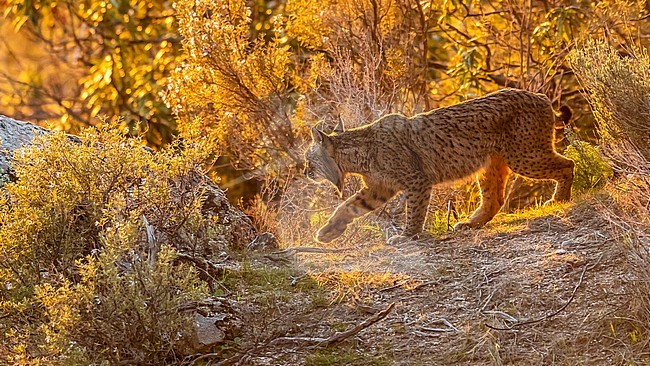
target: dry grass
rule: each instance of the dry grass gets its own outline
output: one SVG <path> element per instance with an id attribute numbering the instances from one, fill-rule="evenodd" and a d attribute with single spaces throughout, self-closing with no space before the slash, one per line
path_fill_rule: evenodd
<path id="1" fill-rule="evenodd" d="M 388 318 L 363 332 L 356 338 L 326 351 L 302 349 L 289 352 L 279 350 L 274 364 L 299 365 L 309 359 L 309 364 L 340 364 L 349 357 L 382 364 L 388 359 L 392 365 L 547 365 L 611 365 L 648 360 L 640 348 L 647 338 L 642 328 L 632 326 L 617 314 L 623 306 L 631 301 L 629 294 L 623 292 L 630 270 L 614 232 L 609 230 L 606 219 L 594 209 L 596 199 L 589 199 L 574 205 L 568 204 L 527 210 L 514 215 L 501 214 L 493 224 L 482 230 L 460 233 L 446 233 L 427 240 L 405 243 L 397 247 L 386 246 L 382 238 L 355 240 L 347 252 L 328 254 L 297 254 L 297 264 L 328 293 L 329 301 L 314 312 L 302 313 L 311 330 L 297 333 L 321 336 L 357 323 L 388 303 L 396 302 L 396 309 Z M 515 325 L 532 320 L 540 320 L 529 324 Z M 512 330 L 496 330 L 489 327 L 508 328 Z M 355 351 L 350 355 L 352 343 Z"/>
<path id="2" fill-rule="evenodd" d="M 499 215 L 483 229 L 458 233 L 446 231 L 446 201 L 458 202 L 462 215 L 476 204 L 463 201 L 473 190 L 465 191 L 464 187 L 437 192 L 433 198 L 429 219 L 430 235 L 427 239 L 389 246 L 385 243 L 385 232 L 400 221 L 403 214 L 399 197 L 383 209 L 352 224 L 344 236 L 323 249 L 347 249 L 333 253 L 298 253 L 294 256 L 296 272 L 306 274 L 297 286 L 311 283 L 306 289 L 256 305 L 272 310 L 258 310 L 255 320 L 262 314 L 272 314 L 273 324 L 255 328 L 258 333 L 316 337 L 325 337 L 353 326 L 391 303 L 396 303 L 394 311 L 385 319 L 339 345 L 326 348 L 271 348 L 248 360 L 251 365 L 326 365 L 349 364 L 432 365 L 623 365 L 648 363 L 647 303 L 648 297 L 638 282 L 648 271 L 641 268 L 650 258 L 639 244 L 648 238 L 631 237 L 610 221 L 611 216 L 595 207 L 611 207 L 613 194 L 585 195 L 572 203 L 541 206 Z M 328 187 L 317 187 L 299 180 L 283 188 L 287 192 L 267 208 L 279 224 L 274 229 L 282 247 L 324 247 L 310 237 L 333 210 L 338 200 Z"/>

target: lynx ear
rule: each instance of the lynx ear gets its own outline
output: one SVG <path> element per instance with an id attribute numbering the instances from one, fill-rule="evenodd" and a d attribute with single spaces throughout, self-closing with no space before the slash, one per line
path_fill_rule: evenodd
<path id="1" fill-rule="evenodd" d="M 312 139 L 315 142 L 319 144 L 323 144 L 328 138 L 328 136 L 324 133 L 315 127 L 311 129 Z"/>
<path id="2" fill-rule="evenodd" d="M 338 118 L 338 122 L 333 131 L 336 133 L 343 133 L 345 130 L 344 124 L 342 119 L 339 114 Z"/>

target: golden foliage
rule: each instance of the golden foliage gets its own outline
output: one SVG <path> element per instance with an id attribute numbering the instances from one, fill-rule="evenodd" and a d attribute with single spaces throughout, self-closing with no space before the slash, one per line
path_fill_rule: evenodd
<path id="1" fill-rule="evenodd" d="M 279 149 L 282 145 L 291 143 L 293 132 L 284 110 L 283 95 L 286 91 L 286 83 L 289 61 L 289 50 L 277 38 L 267 41 L 261 36 L 253 40 L 249 39 L 250 10 L 243 1 L 228 1 L 217 5 L 209 1 L 180 1 L 175 4 L 179 19 L 179 31 L 183 38 L 186 59 L 172 74 L 165 100 L 181 120 L 199 115 L 208 134 L 218 147 L 230 152 L 238 159 L 237 164 L 250 167 L 260 160 L 268 160 L 269 149 Z"/>
<path id="2" fill-rule="evenodd" d="M 621 22 L 644 15 L 643 3 L 618 0 L 598 1 L 513 2 L 500 0 L 488 2 L 352 0 L 292 0 L 272 2 L 219 1 L 162 1 L 86 1 L 77 7 L 75 2 L 10 1 L 4 14 L 15 26 L 38 35 L 53 53 L 77 68 L 81 79 L 75 89 L 79 93 L 57 97 L 44 78 L 25 74 L 13 83 L 16 97 L 2 97 L 3 103 L 38 105 L 37 99 L 46 97 L 55 100 L 42 114 L 59 115 L 62 127 L 72 131 L 79 123 L 90 124 L 100 114 L 122 115 L 133 131 L 146 130 L 149 143 L 157 145 L 170 141 L 176 127 L 175 113 L 182 125 L 200 117 L 201 131 L 239 167 L 251 169 L 274 163 L 260 171 L 269 172 L 290 164 L 300 164 L 300 146 L 310 126 L 332 127 L 340 115 L 350 127 L 366 123 L 392 111 L 412 114 L 453 103 L 510 85 L 546 93 L 559 103 L 583 103 L 574 99 L 578 85 L 568 71 L 564 58 L 577 39 L 609 34 L 613 42 L 625 43 L 645 30 L 642 22 Z"/>
<path id="3" fill-rule="evenodd" d="M 17 153 L 15 166 L 18 182 L 5 184 L 0 217 L 0 310 L 5 316 L 0 327 L 0 342 L 8 352 L 0 352 L 5 362 L 39 362 L 49 364 L 87 364 L 101 361 L 161 364 L 182 341 L 192 314 L 179 310 L 190 302 L 205 297 L 207 289 L 194 270 L 176 263 L 176 247 L 189 230 L 192 234 L 192 245 L 199 248 L 222 233 L 215 217 L 206 216 L 201 210 L 200 167 L 210 156 L 198 137 L 189 138 L 198 143 L 186 142 L 182 152 L 175 146 L 154 154 L 144 149 L 138 140 L 123 137 L 124 125 L 108 124 L 84 131 L 81 141 L 72 141 L 62 133 L 40 137 L 36 145 Z M 148 232 L 154 227 L 155 235 Z"/>
<path id="4" fill-rule="evenodd" d="M 273 167 L 260 169 L 265 172 L 286 166 L 285 156 L 300 165 L 298 150 L 310 127 L 316 125 L 326 130 L 335 125 L 340 115 L 349 127 L 370 122 L 384 114 L 392 112 L 411 114 L 450 104 L 506 86 L 523 88 L 548 94 L 559 101 L 565 95 L 575 95 L 578 84 L 567 72 L 565 56 L 576 40 L 586 35 L 603 34 L 608 26 L 624 18 L 639 16 L 644 9 L 638 4 L 616 1 L 598 3 L 559 1 L 550 4 L 497 1 L 468 3 L 452 1 L 422 2 L 373 0 L 349 1 L 290 0 L 273 19 L 267 37 L 251 35 L 251 10 L 244 1 L 210 2 L 179 1 L 176 9 L 186 57 L 172 75 L 165 100 L 182 122 L 200 115 L 204 132 L 241 167 L 255 169 L 273 162 Z"/>
<path id="5" fill-rule="evenodd" d="M 28 82 L 24 84 L 8 75 L 3 76 L 20 98 L 17 103 L 33 105 L 35 110 L 42 109 L 40 114 L 49 117 L 67 130 L 78 131 L 80 125 L 94 124 L 101 115 L 121 116 L 136 133 L 141 128 L 147 132 L 147 138 L 153 146 L 169 142 L 175 124 L 168 109 L 159 97 L 170 71 L 176 67 L 179 48 L 172 1 L 159 0 L 115 1 L 33 1 L 27 2 L 10 0 L 6 2 L 5 14 L 18 31 L 35 34 L 46 51 L 44 62 L 54 62 L 66 69 L 72 68 L 73 80 L 57 80 L 56 75 L 39 75 L 52 80 L 48 83 Z M 147 121 L 148 125 L 138 125 L 142 121 Z"/>

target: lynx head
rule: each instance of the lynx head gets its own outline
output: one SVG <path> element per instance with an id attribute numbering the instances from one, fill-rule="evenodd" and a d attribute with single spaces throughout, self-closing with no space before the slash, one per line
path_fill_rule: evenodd
<path id="1" fill-rule="evenodd" d="M 340 167 L 334 158 L 335 147 L 332 137 L 313 127 L 312 132 L 312 142 L 307 151 L 305 157 L 305 173 L 309 179 L 319 182 L 325 180 L 331 182 L 337 189 L 340 196 L 342 194 L 343 186 L 343 173 Z M 341 128 L 342 124 L 338 125 L 334 132 L 343 132 Z"/>

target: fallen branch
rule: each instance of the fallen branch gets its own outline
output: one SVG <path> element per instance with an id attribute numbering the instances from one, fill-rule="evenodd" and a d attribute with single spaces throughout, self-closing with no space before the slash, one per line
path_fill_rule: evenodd
<path id="1" fill-rule="evenodd" d="M 230 268 L 225 265 L 220 265 L 204 258 L 197 256 L 190 255 L 186 253 L 180 252 L 176 253 L 177 260 L 182 261 L 188 262 L 207 272 L 216 277 L 223 276 L 225 272 Z"/>
<path id="2" fill-rule="evenodd" d="M 357 325 L 343 332 L 337 332 L 328 338 L 314 337 L 280 337 L 275 339 L 268 344 L 272 346 L 280 344 L 292 343 L 317 345 L 318 346 L 325 346 L 340 342 L 358 333 L 362 330 L 372 325 L 385 318 L 392 310 L 395 304 L 396 303 L 391 303 L 384 309 L 378 312 Z"/>
<path id="3" fill-rule="evenodd" d="M 300 247 L 295 247 L 284 249 L 286 250 L 277 251 L 270 253 L 273 255 L 293 255 L 297 253 L 340 253 L 354 250 L 357 248 L 348 247 L 350 248 L 342 248 L 334 249 L 328 248 L 310 247 L 298 246 Z"/>
<path id="4" fill-rule="evenodd" d="M 186 253 L 181 252 L 177 252 L 176 255 L 177 256 L 176 260 L 189 263 L 199 270 L 206 274 L 211 279 L 210 284 L 216 283 L 220 287 L 224 290 L 227 295 L 233 293 L 221 283 L 218 279 L 223 277 L 229 268 L 224 265 L 220 265 L 204 258 L 190 255 Z"/>
<path id="5" fill-rule="evenodd" d="M 582 283 L 588 266 L 589 262 L 587 261 L 584 266 L 579 279 L 573 290 L 571 295 L 567 302 L 561 307 L 557 310 L 551 313 L 539 318 L 522 322 L 517 322 L 513 324 L 509 327 L 504 328 L 492 326 L 486 323 L 486 327 L 495 330 L 512 330 L 517 327 L 528 325 L 546 320 L 547 320 L 559 314 L 569 306 L 573 300 L 578 289 Z M 510 316 L 511 318 L 516 320 L 515 318 Z"/>
<path id="6" fill-rule="evenodd" d="M 378 312 L 352 328 L 342 332 L 337 332 L 328 338 L 312 337 L 282 337 L 276 338 L 264 344 L 242 351 L 231 357 L 222 360 L 215 364 L 215 366 L 223 366 L 236 364 L 242 362 L 242 360 L 268 347 L 286 344 L 293 344 L 317 346 L 325 346 L 340 342 L 359 333 L 362 330 L 378 322 L 386 317 L 393 309 L 395 303 L 391 303 L 384 309 Z M 199 361 L 223 356 L 223 353 L 208 353 L 199 356 L 189 361 L 190 365 L 194 365 Z"/>

